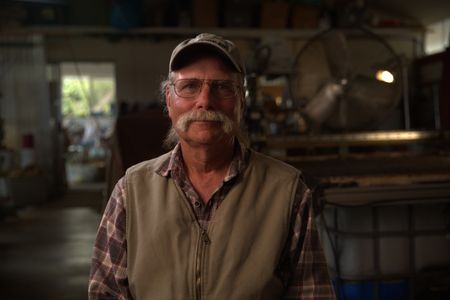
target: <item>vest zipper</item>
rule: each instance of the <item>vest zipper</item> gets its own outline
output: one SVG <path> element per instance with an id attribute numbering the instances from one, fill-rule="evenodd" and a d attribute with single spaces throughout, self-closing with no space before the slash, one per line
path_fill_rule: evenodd
<path id="1" fill-rule="evenodd" d="M 197 254 L 196 261 L 195 283 L 196 287 L 196 298 L 197 300 L 201 300 L 202 298 L 202 289 L 201 285 L 202 281 L 202 270 L 203 264 L 202 264 L 206 247 L 209 245 L 210 241 L 206 230 L 202 229 L 201 230 L 201 231 L 199 243 L 199 250 Z"/>

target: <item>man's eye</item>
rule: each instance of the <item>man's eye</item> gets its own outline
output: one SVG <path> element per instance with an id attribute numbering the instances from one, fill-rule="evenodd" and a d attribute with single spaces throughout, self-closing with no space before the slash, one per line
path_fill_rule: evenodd
<path id="1" fill-rule="evenodd" d="M 180 90 L 187 91 L 192 91 L 198 89 L 199 85 L 197 82 L 187 82 L 180 84 Z"/>
<path id="2" fill-rule="evenodd" d="M 221 93 L 228 94 L 230 94 L 234 93 L 234 87 L 231 83 L 227 82 L 223 82 L 225 83 L 218 83 L 216 86 L 217 91 Z"/>
<path id="3" fill-rule="evenodd" d="M 233 88 L 232 84 L 228 83 L 217 83 L 216 85 L 216 89 L 220 91 L 232 91 L 233 89 Z"/>

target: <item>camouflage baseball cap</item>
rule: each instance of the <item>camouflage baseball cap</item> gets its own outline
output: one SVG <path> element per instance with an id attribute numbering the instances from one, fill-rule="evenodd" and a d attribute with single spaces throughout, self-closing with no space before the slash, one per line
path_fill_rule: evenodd
<path id="1" fill-rule="evenodd" d="M 172 53 L 169 64 L 169 71 L 174 71 L 182 67 L 186 55 L 190 55 L 202 49 L 208 49 L 216 52 L 231 63 L 232 66 L 240 73 L 245 74 L 245 67 L 241 59 L 239 51 L 234 43 L 219 36 L 209 33 L 201 33 L 194 38 L 185 40 L 176 46 Z"/>

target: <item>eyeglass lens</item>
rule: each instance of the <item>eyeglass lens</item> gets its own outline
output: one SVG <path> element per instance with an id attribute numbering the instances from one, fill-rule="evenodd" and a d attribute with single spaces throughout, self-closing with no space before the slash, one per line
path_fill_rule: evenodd
<path id="1" fill-rule="evenodd" d="M 188 98 L 196 97 L 200 93 L 204 83 L 208 84 L 212 93 L 217 96 L 223 98 L 231 98 L 237 95 L 237 88 L 232 81 L 224 80 L 212 80 L 190 79 L 182 79 L 174 82 L 173 85 L 174 85 L 176 94 L 181 97 Z"/>

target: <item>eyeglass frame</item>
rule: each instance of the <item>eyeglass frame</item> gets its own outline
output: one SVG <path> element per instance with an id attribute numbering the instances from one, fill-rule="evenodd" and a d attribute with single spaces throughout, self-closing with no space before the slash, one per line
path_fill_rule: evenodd
<path id="1" fill-rule="evenodd" d="M 241 89 L 241 85 L 232 80 L 211 79 L 189 78 L 184 78 L 182 79 L 178 79 L 174 81 L 170 80 L 169 85 L 174 87 L 173 88 L 174 92 L 178 97 L 186 99 L 192 99 L 198 96 L 202 91 L 203 87 L 205 83 L 209 86 L 210 90 L 212 88 L 212 84 L 216 83 L 216 84 L 221 82 L 226 83 L 228 83 L 232 85 L 235 91 L 233 96 L 227 97 L 222 98 L 225 99 L 230 99 L 238 96 Z M 201 82 L 201 85 L 198 91 L 195 95 L 188 97 L 179 95 L 175 86 L 177 82 L 184 81 L 189 81 L 187 80 L 192 80 L 197 82 Z M 216 92 L 213 88 L 211 91 L 217 95 L 217 90 Z"/>

